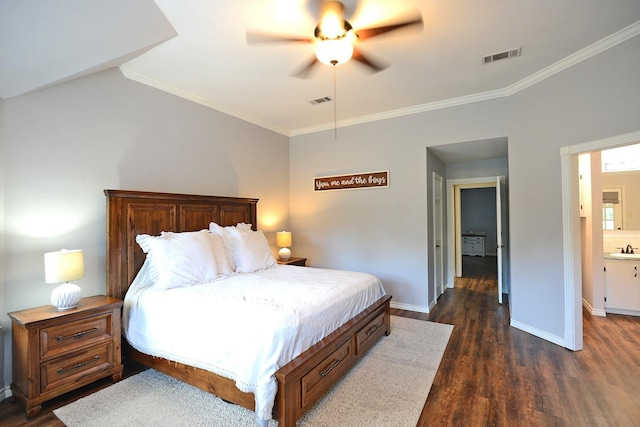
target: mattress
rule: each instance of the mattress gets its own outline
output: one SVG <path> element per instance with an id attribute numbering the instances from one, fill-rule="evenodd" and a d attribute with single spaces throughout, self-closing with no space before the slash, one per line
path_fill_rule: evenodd
<path id="1" fill-rule="evenodd" d="M 236 273 L 228 277 L 210 282 L 160 291 L 153 289 L 145 263 L 126 295 L 123 312 L 123 328 L 127 339 L 134 348 L 144 353 L 204 369 L 233 380 L 240 391 L 254 393 L 256 402 L 256 414 L 259 420 L 270 420 L 277 390 L 276 371 L 386 294 L 379 279 L 369 274 L 347 271 L 280 265 L 251 273 Z"/>

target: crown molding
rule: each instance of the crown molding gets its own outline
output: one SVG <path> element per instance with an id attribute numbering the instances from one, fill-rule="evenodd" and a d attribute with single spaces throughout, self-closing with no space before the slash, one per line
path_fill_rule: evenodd
<path id="1" fill-rule="evenodd" d="M 515 94 L 545 80 L 550 77 L 563 71 L 570 67 L 601 53 L 640 34 L 640 20 L 633 24 L 578 51 L 571 55 L 509 86 L 502 89 L 434 102 L 350 119 L 337 122 L 337 127 L 343 127 L 424 112 L 510 96 Z M 296 129 L 289 132 L 289 136 L 294 136 L 328 130 L 334 128 L 334 123 L 330 123 L 312 127 Z"/>
<path id="2" fill-rule="evenodd" d="M 537 84 L 548 78 L 626 41 L 640 34 L 640 20 L 617 32 L 610 35 L 529 76 L 505 88 L 454 98 L 368 115 L 298 129 L 284 129 L 243 114 L 230 108 L 138 72 L 129 68 L 125 64 L 119 67 L 125 77 L 138 82 L 164 91 L 232 116 L 288 137 L 296 136 L 366 123 L 463 105 L 501 98 L 508 97 Z"/>
<path id="3" fill-rule="evenodd" d="M 338 128 L 366 123 L 420 113 L 484 101 L 508 96 L 503 88 L 499 90 L 491 91 L 433 102 L 384 112 L 342 120 L 334 124 L 333 122 L 310 127 L 292 130 L 288 136 L 295 136 L 333 129 L 337 125 Z"/>
<path id="4" fill-rule="evenodd" d="M 525 78 L 506 88 L 505 91 L 509 96 L 528 88 L 558 73 L 603 52 L 640 34 L 640 20 L 633 24 L 584 48 L 553 64 Z"/>

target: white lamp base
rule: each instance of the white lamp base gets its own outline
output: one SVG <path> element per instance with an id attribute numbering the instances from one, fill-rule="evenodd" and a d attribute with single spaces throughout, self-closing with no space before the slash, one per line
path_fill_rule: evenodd
<path id="1" fill-rule="evenodd" d="M 290 249 L 284 247 L 280 249 L 278 253 L 279 259 L 282 261 L 287 261 L 291 257 L 291 253 Z"/>
<path id="2" fill-rule="evenodd" d="M 74 308 L 81 299 L 81 290 L 79 286 L 67 282 L 53 289 L 51 296 L 51 304 L 61 311 Z"/>

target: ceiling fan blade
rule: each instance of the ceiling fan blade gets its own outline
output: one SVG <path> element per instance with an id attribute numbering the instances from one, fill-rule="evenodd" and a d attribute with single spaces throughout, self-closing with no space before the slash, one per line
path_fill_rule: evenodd
<path id="1" fill-rule="evenodd" d="M 251 32 L 246 32 L 246 39 L 248 44 L 273 43 L 289 42 L 306 43 L 311 43 L 315 40 L 307 37 L 288 36 L 275 34 Z"/>
<path id="2" fill-rule="evenodd" d="M 318 64 L 320 64 L 320 63 L 314 55 L 311 61 L 310 61 L 305 65 L 301 68 L 292 74 L 292 76 L 299 78 L 307 78 L 312 69 Z"/>
<path id="3" fill-rule="evenodd" d="M 370 59 L 364 55 L 363 55 L 361 51 L 355 48 L 351 59 L 359 62 L 365 65 L 371 69 L 372 73 L 376 73 L 383 70 L 387 68 L 387 66 L 379 63 L 374 62 Z"/>
<path id="4" fill-rule="evenodd" d="M 393 31 L 404 28 L 412 26 L 419 26 L 421 29 L 423 26 L 423 20 L 421 14 L 415 18 L 407 21 L 406 21 L 384 26 L 361 29 L 356 31 L 356 35 L 360 41 L 364 40 L 387 33 Z"/>

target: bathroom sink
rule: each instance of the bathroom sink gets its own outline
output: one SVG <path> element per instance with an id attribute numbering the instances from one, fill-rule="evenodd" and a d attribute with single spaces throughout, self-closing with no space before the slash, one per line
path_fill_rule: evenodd
<path id="1" fill-rule="evenodd" d="M 626 259 L 636 259 L 640 260 L 640 254 L 635 254 L 617 253 L 610 253 L 609 256 L 617 258 Z"/>

